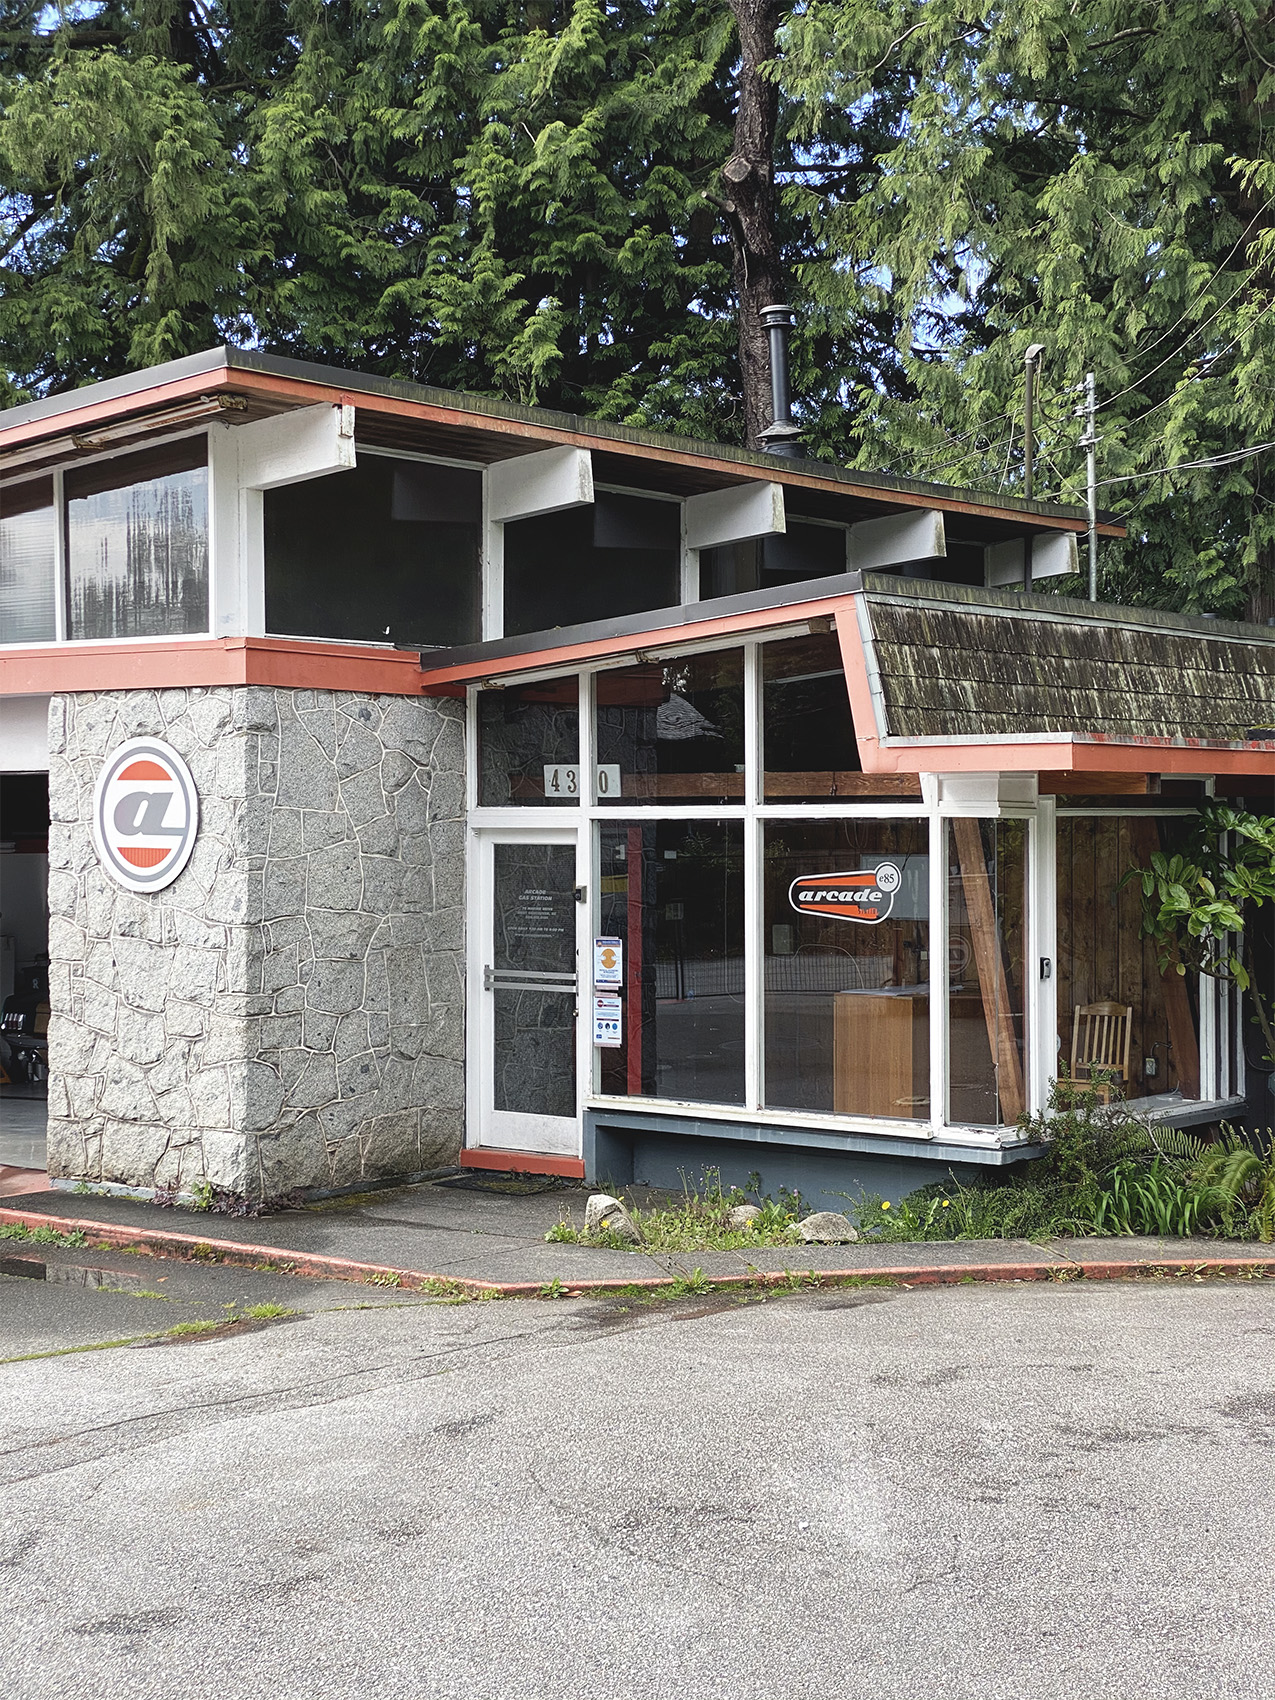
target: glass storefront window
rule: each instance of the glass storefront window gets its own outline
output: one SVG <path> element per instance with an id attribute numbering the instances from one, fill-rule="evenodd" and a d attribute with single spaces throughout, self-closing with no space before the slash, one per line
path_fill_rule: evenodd
<path id="1" fill-rule="evenodd" d="M 1022 820 L 954 819 L 948 825 L 948 1034 L 949 1068 L 948 1118 L 952 1123 L 987 1126 L 1014 1125 L 1026 1108 L 1025 1069 L 1027 1027 L 1025 1011 L 1025 961 L 1028 891 L 1028 824 Z"/>
<path id="2" fill-rule="evenodd" d="M 481 691 L 478 700 L 479 744 L 479 803 L 485 807 L 571 805 L 581 802 L 581 777 L 579 763 L 579 683 L 576 674 L 565 677 Z"/>
<path id="3" fill-rule="evenodd" d="M 55 521 L 52 480 L 47 478 L 6 487 L 0 493 L 0 643 L 52 641 L 55 637 Z"/>
<path id="4" fill-rule="evenodd" d="M 765 644 L 762 649 L 764 797 L 766 801 L 819 801 L 862 792 L 863 780 L 838 639 L 832 634 L 785 639 Z"/>
<path id="5" fill-rule="evenodd" d="M 1154 851 L 1172 850 L 1177 821 L 1146 816 L 1060 817 L 1057 824 L 1057 960 L 1058 1076 L 1075 1076 L 1108 1080 L 1112 1094 L 1135 1099 L 1179 1092 L 1186 1100 L 1200 1097 L 1200 1058 L 1197 980 L 1173 971 L 1160 975 L 1154 942 L 1140 938 L 1141 900 L 1136 884 L 1117 889 L 1128 868 L 1146 865 Z M 1105 1043 L 1108 1059 L 1105 1066 L 1094 1059 Z"/>
<path id="6" fill-rule="evenodd" d="M 600 828 L 600 933 L 620 940 L 623 948 L 623 1046 L 600 1050 L 601 1090 L 608 1094 L 739 1104 L 745 1099 L 744 1016 L 743 823 L 698 821 L 606 825 Z"/>
<path id="7" fill-rule="evenodd" d="M 914 1120 L 929 1118 L 929 884 L 928 825 L 922 820 L 773 821 L 764 828 L 765 1104 L 775 1107 Z"/>
<path id="8" fill-rule="evenodd" d="M 208 487 L 206 438 L 199 438 L 66 471 L 67 603 L 68 636 L 75 639 L 197 634 L 208 629 Z"/>
<path id="9" fill-rule="evenodd" d="M 677 804 L 744 800 L 743 651 L 734 649 L 642 664 L 596 675 L 598 802 L 623 806 L 635 801 Z"/>

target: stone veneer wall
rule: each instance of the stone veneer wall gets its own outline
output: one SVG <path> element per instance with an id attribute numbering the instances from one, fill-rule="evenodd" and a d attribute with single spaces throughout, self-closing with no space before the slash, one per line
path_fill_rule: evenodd
<path id="1" fill-rule="evenodd" d="M 354 1185 L 365 1179 L 422 1172 L 455 1162 L 463 1135 L 464 728 L 459 702 L 264 687 L 219 687 L 54 696 L 50 709 L 50 1172 L 55 1176 L 144 1187 L 208 1183 L 250 1196 Z M 126 737 L 160 735 L 183 755 L 200 793 L 201 826 L 191 860 L 176 882 L 160 894 L 134 895 L 114 884 L 97 861 L 89 830 L 94 786 L 102 759 Z"/>

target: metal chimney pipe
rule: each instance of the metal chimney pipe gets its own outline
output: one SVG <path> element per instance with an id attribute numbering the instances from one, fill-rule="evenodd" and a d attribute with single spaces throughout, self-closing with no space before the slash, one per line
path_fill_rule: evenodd
<path id="1" fill-rule="evenodd" d="M 793 458 L 802 458 L 798 441 L 802 429 L 792 421 L 788 356 L 788 332 L 797 322 L 792 309 L 783 303 L 761 308 L 760 321 L 768 335 L 772 397 L 772 424 L 758 435 L 765 452 Z"/>

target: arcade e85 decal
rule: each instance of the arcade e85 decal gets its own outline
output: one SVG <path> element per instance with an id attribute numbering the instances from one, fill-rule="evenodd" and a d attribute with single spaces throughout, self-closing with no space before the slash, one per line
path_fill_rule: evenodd
<path id="1" fill-rule="evenodd" d="M 889 916 L 902 878 L 900 870 L 894 863 L 884 862 L 874 870 L 802 876 L 792 882 L 789 894 L 790 905 L 799 912 L 826 916 L 869 925 L 879 924 Z"/>
<path id="2" fill-rule="evenodd" d="M 99 774 L 95 789 L 92 827 L 95 849 L 104 868 L 121 885 L 134 892 L 157 891 L 173 883 L 188 862 L 198 830 L 198 798 L 192 775 L 179 754 L 162 740 L 136 737 L 120 745 L 109 755 Z"/>

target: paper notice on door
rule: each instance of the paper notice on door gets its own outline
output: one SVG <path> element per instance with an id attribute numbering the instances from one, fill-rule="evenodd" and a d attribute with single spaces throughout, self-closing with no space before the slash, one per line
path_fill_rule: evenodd
<path id="1" fill-rule="evenodd" d="M 614 937 L 600 937 L 594 939 L 594 983 L 596 987 L 623 985 L 623 944 L 621 939 Z"/>
<path id="2" fill-rule="evenodd" d="M 618 995 L 600 994 L 593 997 L 593 1042 L 595 1046 L 605 1048 L 620 1048 L 623 1043 L 623 1025 L 622 1000 Z"/>

